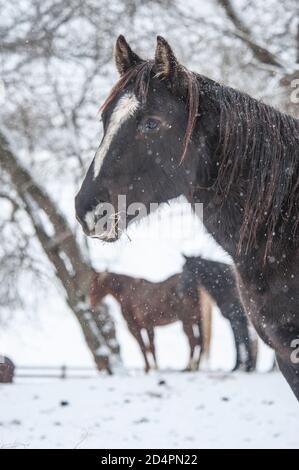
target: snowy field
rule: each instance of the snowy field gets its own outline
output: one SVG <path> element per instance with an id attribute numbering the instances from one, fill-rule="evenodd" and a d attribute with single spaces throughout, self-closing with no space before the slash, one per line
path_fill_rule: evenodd
<path id="1" fill-rule="evenodd" d="M 146 377 L 137 372 L 117 377 L 100 377 L 96 379 L 58 381 L 49 383 L 19 382 L 12 386 L 1 386 L 0 391 L 1 402 L 0 435 L 0 448 L 216 448 L 299 448 L 299 412 L 298 405 L 279 373 L 247 375 L 243 373 L 233 374 L 212 373 L 186 374 L 165 371 L 164 373 L 152 373 Z"/>
<path id="2" fill-rule="evenodd" d="M 188 357 L 187 343 L 179 323 L 156 329 L 156 344 L 160 372 L 152 372 L 147 376 L 142 372 L 143 362 L 138 346 L 128 331 L 116 301 L 110 297 L 108 301 L 117 326 L 117 336 L 121 346 L 123 369 L 113 377 L 103 375 L 89 379 L 17 379 L 15 384 L 0 386 L 0 448 L 183 448 L 286 447 L 299 448 L 299 412 L 298 405 L 287 384 L 279 373 L 268 373 L 273 361 L 273 352 L 259 342 L 258 372 L 253 374 L 228 373 L 234 364 L 235 355 L 230 326 L 215 307 L 213 313 L 212 336 L 210 360 L 202 372 L 191 374 L 179 372 L 186 365 Z M 32 311 L 25 315 L 20 312 L 8 326 L 0 331 L 1 351 L 11 357 L 18 365 L 92 366 L 92 359 L 85 345 L 78 325 L 53 286 L 53 292 L 49 291 L 44 302 L 32 305 Z M 187 230 L 186 237 L 176 237 L 173 229 L 169 238 L 169 219 L 165 216 L 150 225 L 151 230 L 133 230 L 133 242 L 124 241 L 112 246 L 95 244 L 98 267 L 156 280 L 164 279 L 182 268 L 183 261 L 181 254 L 201 253 L 208 257 L 230 262 L 223 252 L 203 231 L 194 243 Z M 162 232 L 158 244 L 155 236 L 162 225 L 167 226 L 164 238 Z M 193 230 L 192 224 L 198 222 L 191 220 L 189 230 Z"/>
<path id="3" fill-rule="evenodd" d="M 127 330 L 116 303 L 110 299 L 117 325 L 124 366 L 113 378 L 103 375 L 86 379 L 17 379 L 15 384 L 0 386 L 1 411 L 0 416 L 0 448 L 218 448 L 299 448 L 299 411 L 298 404 L 280 373 L 266 372 L 272 364 L 272 352 L 260 343 L 259 372 L 251 374 L 226 372 L 233 366 L 234 360 L 231 332 L 227 323 L 215 309 L 213 316 L 213 335 L 210 364 L 205 364 L 204 371 L 197 373 L 178 372 L 186 364 L 188 352 L 186 342 L 179 324 L 157 328 L 157 351 L 161 371 L 145 375 L 142 371 L 143 362 L 136 343 Z M 17 364 L 47 364 L 91 365 L 90 356 L 80 336 L 80 332 L 72 318 L 58 309 L 49 322 L 36 329 L 35 336 L 29 327 L 20 329 L 26 334 L 5 335 L 11 354 L 18 359 Z M 61 314 L 61 327 L 55 335 L 56 316 Z M 68 347 L 64 346 L 66 331 L 70 339 Z"/>

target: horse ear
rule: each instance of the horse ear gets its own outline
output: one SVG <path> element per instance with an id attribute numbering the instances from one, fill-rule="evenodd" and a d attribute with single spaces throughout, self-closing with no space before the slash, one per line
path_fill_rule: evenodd
<path id="1" fill-rule="evenodd" d="M 157 76 L 164 78 L 170 78 L 171 76 L 176 74 L 176 70 L 179 66 L 179 63 L 174 54 L 170 46 L 166 40 L 161 36 L 157 36 L 157 44 L 155 54 L 155 63 L 157 71 Z"/>
<path id="2" fill-rule="evenodd" d="M 117 40 L 115 46 L 115 62 L 118 71 L 121 77 L 126 73 L 129 68 L 136 65 L 143 60 L 135 53 L 132 50 L 125 39 L 124 36 L 120 35 Z"/>
<path id="3" fill-rule="evenodd" d="M 179 62 L 176 57 L 172 49 L 166 40 L 161 36 L 157 36 L 157 45 L 156 47 L 155 58 L 156 76 L 167 80 L 173 90 L 181 93 L 182 95 L 186 90 L 186 84 L 184 68 Z"/>

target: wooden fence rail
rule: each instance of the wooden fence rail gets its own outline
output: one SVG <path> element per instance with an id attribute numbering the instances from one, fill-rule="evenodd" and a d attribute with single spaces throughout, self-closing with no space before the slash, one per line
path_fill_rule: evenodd
<path id="1" fill-rule="evenodd" d="M 60 379 L 73 378 L 92 378 L 96 377 L 98 373 L 97 369 L 93 367 L 77 366 L 68 366 L 64 365 L 58 366 L 31 366 L 25 365 L 23 366 L 16 366 L 15 375 L 16 378 L 56 378 Z"/>

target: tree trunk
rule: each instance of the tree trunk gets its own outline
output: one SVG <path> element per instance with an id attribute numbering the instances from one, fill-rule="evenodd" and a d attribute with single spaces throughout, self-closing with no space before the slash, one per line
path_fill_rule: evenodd
<path id="1" fill-rule="evenodd" d="M 90 282 L 95 270 L 84 259 L 78 244 L 67 221 L 46 192 L 41 188 L 26 169 L 20 163 L 10 147 L 8 142 L 3 133 L 0 133 L 0 164 L 2 168 L 9 176 L 15 190 L 22 201 L 27 214 L 35 230 L 38 239 L 44 252 L 54 268 L 56 275 L 65 289 L 67 303 L 80 324 L 86 342 L 93 355 L 98 370 L 106 370 L 111 374 L 113 366 L 120 361 L 119 351 L 120 352 L 116 337 L 114 324 L 110 316 L 106 304 L 100 304 L 96 309 L 92 310 L 89 305 L 87 296 Z M 48 231 L 42 223 L 40 216 L 41 211 L 46 215 L 54 235 L 48 236 Z"/>

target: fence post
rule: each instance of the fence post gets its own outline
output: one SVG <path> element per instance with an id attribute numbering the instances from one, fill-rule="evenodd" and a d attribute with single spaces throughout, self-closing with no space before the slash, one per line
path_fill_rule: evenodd
<path id="1" fill-rule="evenodd" d="M 66 377 L 67 367 L 64 365 L 62 365 L 61 368 L 61 379 L 66 379 Z"/>

